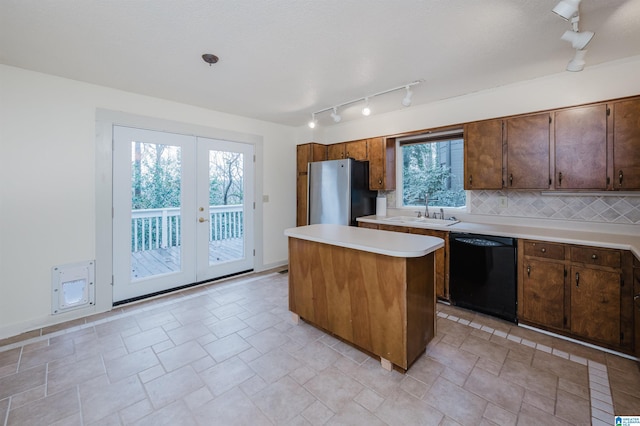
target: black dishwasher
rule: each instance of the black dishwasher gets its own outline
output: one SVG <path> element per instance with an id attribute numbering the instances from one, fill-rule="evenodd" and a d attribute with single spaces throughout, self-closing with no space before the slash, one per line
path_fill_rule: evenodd
<path id="1" fill-rule="evenodd" d="M 498 317 L 513 322 L 517 322 L 516 313 L 517 301 L 516 290 L 517 286 L 516 277 L 516 239 L 512 238 L 458 233 L 450 233 L 450 282 L 449 287 L 451 304 Z"/>

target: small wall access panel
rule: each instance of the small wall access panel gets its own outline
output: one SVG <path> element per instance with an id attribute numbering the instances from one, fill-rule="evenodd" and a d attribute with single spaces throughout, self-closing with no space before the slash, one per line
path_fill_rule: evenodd
<path id="1" fill-rule="evenodd" d="M 95 289 L 94 281 L 95 271 L 95 261 L 83 262 L 52 267 L 52 314 L 58 314 L 72 310 L 94 305 Z"/>

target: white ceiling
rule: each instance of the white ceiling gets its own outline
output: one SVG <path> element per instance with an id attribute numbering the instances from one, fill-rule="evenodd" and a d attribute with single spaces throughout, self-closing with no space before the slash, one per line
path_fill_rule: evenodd
<path id="1" fill-rule="evenodd" d="M 558 0 L 154 0 L 0 0 L 0 63 L 248 117 L 294 126 L 304 125 L 312 112 L 417 80 L 425 80 L 414 89 L 413 105 L 425 103 L 564 71 L 575 50 L 559 37 L 571 26 L 551 11 Z M 582 0 L 580 29 L 597 33 L 587 48 L 587 67 L 640 54 L 640 0 Z M 371 107 L 375 111 L 400 109 L 401 91 L 372 99 Z M 204 52 L 218 55 L 221 61 L 210 67 L 200 58 Z M 327 112 L 317 117 L 322 125 L 333 124 Z M 362 105 L 344 108 L 347 119 Z"/>

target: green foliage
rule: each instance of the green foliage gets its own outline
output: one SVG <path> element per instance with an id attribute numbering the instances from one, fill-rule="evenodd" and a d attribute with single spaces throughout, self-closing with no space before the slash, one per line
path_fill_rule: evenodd
<path id="1" fill-rule="evenodd" d="M 181 151 L 179 147 L 149 143 L 133 142 L 132 147 L 132 210 L 179 207 L 181 202 Z M 220 151 L 211 151 L 209 162 L 209 199 L 210 205 L 230 205 L 243 203 L 243 156 L 239 153 Z"/>
<path id="2" fill-rule="evenodd" d="M 180 206 L 181 182 L 181 152 L 179 148 L 165 145 L 134 142 L 133 147 L 132 172 L 132 210 L 175 207 Z"/>
<path id="3" fill-rule="evenodd" d="M 427 193 L 429 197 L 429 205 L 454 207 L 463 206 L 466 200 L 463 188 L 455 183 L 460 180 L 451 172 L 451 167 L 440 163 L 439 145 L 447 142 L 435 142 L 409 145 L 402 147 L 403 163 L 403 190 L 402 197 L 404 206 L 424 206 Z"/>

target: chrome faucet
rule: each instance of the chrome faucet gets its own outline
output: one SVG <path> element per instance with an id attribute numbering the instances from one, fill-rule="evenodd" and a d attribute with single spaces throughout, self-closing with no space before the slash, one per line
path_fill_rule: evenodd
<path id="1" fill-rule="evenodd" d="M 425 211 L 424 216 L 427 218 L 429 218 L 428 202 L 429 202 L 429 195 L 427 192 L 425 195 Z"/>

